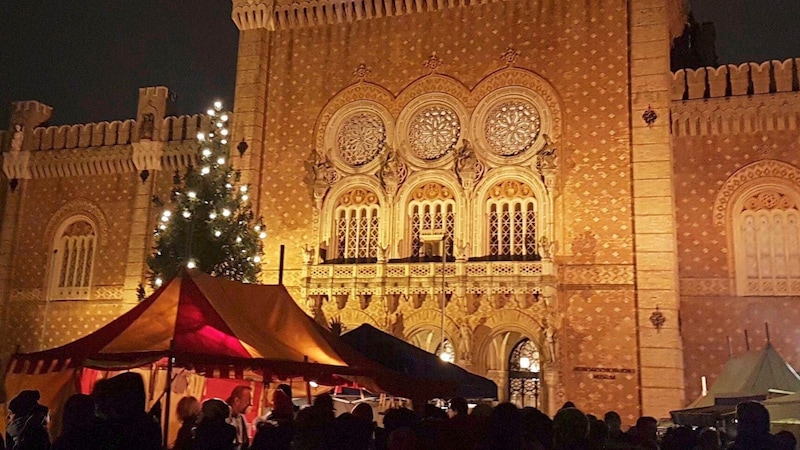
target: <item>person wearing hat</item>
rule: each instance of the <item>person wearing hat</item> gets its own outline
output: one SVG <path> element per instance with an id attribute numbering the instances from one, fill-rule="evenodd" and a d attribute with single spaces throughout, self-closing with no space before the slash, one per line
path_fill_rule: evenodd
<path id="1" fill-rule="evenodd" d="M 10 412 L 8 425 L 6 431 L 7 449 L 12 450 L 49 450 L 51 445 L 48 430 L 49 417 L 48 408 L 38 403 L 41 394 L 37 390 L 24 390 L 11 400 L 8 406 Z"/>

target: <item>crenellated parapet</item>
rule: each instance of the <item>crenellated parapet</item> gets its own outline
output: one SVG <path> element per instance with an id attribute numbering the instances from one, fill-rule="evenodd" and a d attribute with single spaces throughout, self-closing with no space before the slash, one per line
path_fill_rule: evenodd
<path id="1" fill-rule="evenodd" d="M 796 130 L 800 124 L 800 87 L 798 81 L 800 59 L 793 58 L 782 61 L 773 61 L 681 70 L 674 73 L 671 92 L 672 102 L 672 135 L 677 136 L 694 136 L 751 133 L 767 131 Z"/>
<path id="2" fill-rule="evenodd" d="M 772 60 L 760 63 L 749 62 L 738 65 L 725 65 L 717 67 L 707 67 L 696 69 L 682 69 L 673 73 L 672 90 L 672 101 L 716 98 L 798 91 L 798 66 L 800 66 L 800 58 L 791 58 L 783 61 Z"/>

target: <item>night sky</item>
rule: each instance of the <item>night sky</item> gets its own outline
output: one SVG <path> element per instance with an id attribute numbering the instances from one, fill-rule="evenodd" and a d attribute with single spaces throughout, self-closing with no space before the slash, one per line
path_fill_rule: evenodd
<path id="1" fill-rule="evenodd" d="M 0 100 L 2 104 L 0 124 L 8 123 L 7 106 L 11 100 L 35 99 L 54 107 L 53 125 L 125 119 L 135 117 L 139 86 L 166 85 L 177 95 L 172 112 L 178 114 L 194 114 L 204 111 L 213 100 L 220 98 L 230 107 L 233 100 L 238 32 L 230 17 L 230 0 L 141 0 L 133 1 L 65 0 L 5 0 L 0 7 Z M 692 0 L 692 10 L 698 22 L 711 21 L 715 23 L 717 34 L 717 50 L 720 64 L 800 57 L 800 0 Z"/>

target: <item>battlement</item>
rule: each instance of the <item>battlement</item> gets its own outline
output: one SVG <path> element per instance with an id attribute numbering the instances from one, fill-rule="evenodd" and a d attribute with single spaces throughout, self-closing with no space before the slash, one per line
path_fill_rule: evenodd
<path id="1" fill-rule="evenodd" d="M 760 63 L 745 63 L 738 65 L 725 65 L 717 67 L 708 67 L 696 69 L 683 69 L 673 73 L 671 96 L 673 101 L 729 97 L 762 94 L 798 91 L 798 66 L 800 66 L 800 58 L 791 58 L 783 61 L 772 60 Z"/>
<path id="2" fill-rule="evenodd" d="M 165 99 L 169 97 L 169 89 L 164 86 L 155 86 L 153 87 L 145 87 L 139 88 L 139 94 L 140 98 L 154 97 L 163 98 Z"/>
<path id="3" fill-rule="evenodd" d="M 131 144 L 137 124 L 135 120 L 130 119 L 123 121 L 118 121 L 46 127 L 38 127 L 33 130 L 30 143 L 25 145 L 26 149 L 35 151 L 44 150 L 74 149 Z M 196 115 L 170 116 L 163 119 L 158 141 L 169 142 L 194 140 L 198 131 L 209 126 L 210 121 L 207 115 Z M 163 88 L 144 88 L 149 89 L 167 89 Z"/>

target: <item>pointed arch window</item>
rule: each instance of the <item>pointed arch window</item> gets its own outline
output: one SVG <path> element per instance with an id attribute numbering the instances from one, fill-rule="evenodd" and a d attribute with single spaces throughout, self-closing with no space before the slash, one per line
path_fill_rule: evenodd
<path id="1" fill-rule="evenodd" d="M 509 397 L 510 401 L 520 407 L 531 406 L 538 408 L 540 396 L 540 384 L 541 362 L 539 349 L 531 340 L 526 338 L 518 342 L 514 347 L 510 355 L 508 364 L 509 370 Z"/>
<path id="2" fill-rule="evenodd" d="M 800 206 L 797 194 L 792 195 L 774 187 L 764 187 L 748 194 L 738 204 L 734 219 L 734 241 L 736 260 L 736 276 L 739 295 L 752 296 L 771 296 L 800 295 Z"/>
<path id="3" fill-rule="evenodd" d="M 343 262 L 356 261 L 370 262 L 376 260 L 378 251 L 380 226 L 380 210 L 377 196 L 371 191 L 364 189 L 353 189 L 340 197 L 334 212 L 335 222 L 335 260 Z"/>
<path id="4" fill-rule="evenodd" d="M 527 184 L 512 180 L 498 183 L 490 189 L 487 201 L 488 225 L 488 256 L 497 259 L 533 259 L 538 257 L 536 246 L 537 234 L 537 203 L 532 190 Z"/>
<path id="5" fill-rule="evenodd" d="M 434 234 L 442 234 L 446 253 L 448 257 L 453 257 L 453 239 L 455 228 L 455 201 L 451 191 L 446 187 L 437 183 L 429 183 L 417 188 L 413 193 L 409 207 L 411 258 L 423 260 L 433 256 L 428 254 L 429 250 L 425 244 L 424 236 Z M 432 260 L 440 260 L 438 256 Z"/>
<path id="6" fill-rule="evenodd" d="M 85 219 L 79 218 L 67 222 L 56 235 L 53 251 L 53 268 L 51 276 L 51 299 L 90 299 L 90 294 L 96 247 L 96 231 L 92 223 Z"/>

